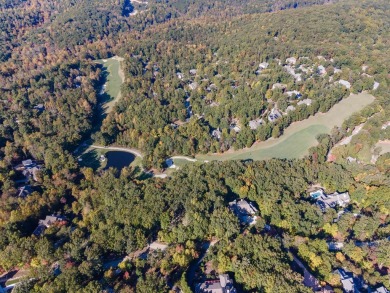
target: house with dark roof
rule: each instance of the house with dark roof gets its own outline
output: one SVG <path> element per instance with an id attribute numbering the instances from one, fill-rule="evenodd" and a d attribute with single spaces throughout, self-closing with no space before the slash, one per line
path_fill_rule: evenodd
<path id="1" fill-rule="evenodd" d="M 229 203 L 229 207 L 233 213 L 237 216 L 241 223 L 251 225 L 255 224 L 257 219 L 256 214 L 258 211 L 253 205 L 253 204 L 245 200 L 241 199 L 239 200 L 235 200 Z"/>
<path id="2" fill-rule="evenodd" d="M 47 217 L 43 220 L 39 220 L 39 222 L 37 227 L 32 234 L 38 237 L 43 234 L 44 231 L 51 226 L 56 223 L 65 219 L 62 217 L 51 215 L 53 216 L 45 216 Z"/>
<path id="3" fill-rule="evenodd" d="M 197 285 L 195 291 L 197 293 L 236 293 L 237 291 L 234 287 L 233 280 L 229 278 L 230 277 L 226 274 L 221 274 L 223 275 L 219 275 L 219 279 L 215 280 L 209 280 L 204 282 Z"/>
<path id="4" fill-rule="evenodd" d="M 334 208 L 337 206 L 344 207 L 348 205 L 350 201 L 350 197 L 348 192 L 341 193 L 335 192 L 335 193 L 328 195 L 325 196 L 317 199 L 317 203 L 321 208 L 322 209 Z"/>
<path id="5" fill-rule="evenodd" d="M 315 200 L 316 200 L 316 204 L 324 211 L 329 208 L 334 208 L 337 206 L 344 207 L 348 205 L 350 201 L 350 196 L 348 192 L 346 192 L 340 193 L 336 192 L 332 194 L 327 194 L 321 189 L 319 189 L 315 191 L 310 193 L 310 197 Z"/>
<path id="6" fill-rule="evenodd" d="M 23 198 L 25 198 L 32 193 L 32 189 L 30 185 L 26 185 L 21 187 L 18 189 L 18 197 Z"/>

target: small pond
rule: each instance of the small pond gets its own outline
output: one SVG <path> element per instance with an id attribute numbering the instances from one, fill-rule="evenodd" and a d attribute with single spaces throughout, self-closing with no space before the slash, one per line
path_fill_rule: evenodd
<path id="1" fill-rule="evenodd" d="M 120 151 L 110 151 L 106 153 L 107 166 L 106 164 L 105 170 L 111 167 L 115 168 L 120 171 L 121 170 L 125 167 L 128 167 L 135 159 L 135 155 L 132 154 L 132 153 Z"/>

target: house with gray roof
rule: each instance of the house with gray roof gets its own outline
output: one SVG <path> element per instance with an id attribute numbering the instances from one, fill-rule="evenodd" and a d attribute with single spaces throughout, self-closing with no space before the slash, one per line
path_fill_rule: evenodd
<path id="1" fill-rule="evenodd" d="M 177 72 L 176 74 L 177 78 L 179 78 L 181 81 L 184 77 L 184 76 L 181 72 Z"/>
<path id="2" fill-rule="evenodd" d="M 390 293 L 390 292 L 386 287 L 382 286 L 381 286 L 377 288 L 370 292 L 373 293 Z"/>
<path id="3" fill-rule="evenodd" d="M 259 64 L 259 69 L 267 69 L 269 65 L 269 63 L 265 62 L 263 62 Z"/>
<path id="4" fill-rule="evenodd" d="M 340 268 L 335 271 L 340 277 L 340 279 L 343 289 L 344 293 L 357 293 L 361 292 L 360 289 L 361 289 L 363 284 L 362 280 L 356 277 L 354 277 L 354 273 L 348 272 L 344 269 Z"/>
<path id="5" fill-rule="evenodd" d="M 351 87 L 351 86 L 350 82 L 349 82 L 345 80 L 338 80 L 340 81 L 335 82 L 344 86 L 348 89 L 352 88 Z"/>
<path id="6" fill-rule="evenodd" d="M 193 83 L 189 84 L 189 88 L 192 90 L 194 90 L 198 87 L 198 83 L 196 82 L 191 82 Z"/>
<path id="7" fill-rule="evenodd" d="M 288 63 L 292 65 L 295 65 L 297 61 L 298 60 L 294 57 L 291 57 L 286 59 L 286 63 Z"/>
<path id="8" fill-rule="evenodd" d="M 23 160 L 22 163 L 23 167 L 27 168 L 28 167 L 32 167 L 34 164 L 32 160 L 30 159 L 26 160 Z"/>
<path id="9" fill-rule="evenodd" d="M 282 118 L 282 116 L 278 110 L 276 109 L 272 109 L 269 115 L 268 114 L 268 119 L 270 122 L 274 122 L 280 118 L 281 116 Z"/>
<path id="10" fill-rule="evenodd" d="M 232 281 L 227 274 L 221 274 L 217 280 L 209 280 L 199 284 L 196 286 L 195 291 L 197 293 L 236 293 L 237 291 L 234 287 L 233 279 Z"/>
<path id="11" fill-rule="evenodd" d="M 302 97 L 302 94 L 298 91 L 294 90 L 292 91 L 288 91 L 284 93 L 289 97 L 291 97 L 295 95 L 296 99 L 298 99 Z"/>
<path id="12" fill-rule="evenodd" d="M 251 130 L 255 130 L 265 122 L 261 119 L 260 118 L 253 120 L 249 121 L 249 123 L 248 124 Z"/>
<path id="13" fill-rule="evenodd" d="M 211 134 L 212 136 L 213 137 L 219 140 L 221 137 L 222 133 L 218 127 L 217 129 L 213 130 Z"/>
<path id="14" fill-rule="evenodd" d="M 41 167 L 39 166 L 34 166 L 32 167 L 26 167 L 26 169 L 22 172 L 24 176 L 28 178 L 32 178 L 34 181 L 38 181 L 38 174 L 41 169 Z"/>
<path id="15" fill-rule="evenodd" d="M 342 242 L 328 242 L 327 245 L 328 245 L 328 249 L 331 251 L 339 251 L 344 247 L 344 243 Z"/>
<path id="16" fill-rule="evenodd" d="M 32 189 L 30 185 L 26 185 L 21 187 L 18 189 L 18 197 L 23 198 L 25 198 L 32 193 Z"/>
<path id="17" fill-rule="evenodd" d="M 312 100 L 310 99 L 305 99 L 300 101 L 296 104 L 301 105 L 305 105 L 310 106 L 312 104 Z"/>
<path id="18" fill-rule="evenodd" d="M 43 220 L 39 220 L 39 222 L 37 227 L 32 234 L 38 237 L 43 234 L 44 231 L 51 226 L 56 223 L 65 219 L 62 217 L 51 215 L 53 216 L 45 216 L 47 217 Z"/>
<path id="19" fill-rule="evenodd" d="M 317 68 L 317 73 L 322 76 L 323 75 L 325 75 L 327 73 L 325 67 L 323 65 L 319 65 Z"/>
<path id="20" fill-rule="evenodd" d="M 324 211 L 329 208 L 334 208 L 338 206 L 343 207 L 347 206 L 349 204 L 350 200 L 350 196 L 348 192 L 340 193 L 336 192 L 332 194 L 327 194 L 323 193 L 323 194 L 315 198 L 317 200 L 316 203 L 320 208 Z"/>
<path id="21" fill-rule="evenodd" d="M 296 108 L 294 106 L 290 105 L 286 108 L 286 111 L 285 112 L 287 113 L 295 110 Z"/>
<path id="22" fill-rule="evenodd" d="M 287 88 L 287 85 L 285 84 L 280 83 L 276 83 L 272 85 L 272 90 L 276 89 L 280 89 L 283 90 Z"/>
<path id="23" fill-rule="evenodd" d="M 258 211 L 253 205 L 252 203 L 242 199 L 238 200 L 235 200 L 229 203 L 229 207 L 234 214 L 238 217 L 241 223 L 251 225 L 255 224 L 257 219 L 256 214 Z"/>

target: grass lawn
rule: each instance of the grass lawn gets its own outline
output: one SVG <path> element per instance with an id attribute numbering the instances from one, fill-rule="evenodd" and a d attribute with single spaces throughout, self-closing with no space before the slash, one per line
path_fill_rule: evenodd
<path id="1" fill-rule="evenodd" d="M 177 158 L 173 159 L 174 165 L 176 165 L 178 167 L 182 167 L 190 163 L 191 164 L 193 164 L 193 162 L 183 159 L 175 159 Z"/>
<path id="2" fill-rule="evenodd" d="M 106 72 L 106 85 L 105 94 L 103 95 L 103 99 L 105 111 L 107 113 L 111 111 L 115 103 L 120 99 L 121 95 L 121 86 L 124 81 L 124 75 L 120 65 L 121 57 L 112 57 L 112 58 L 100 60 L 97 62 L 103 65 Z"/>
<path id="3" fill-rule="evenodd" d="M 226 160 L 237 159 L 244 160 L 248 159 L 259 160 L 273 158 L 300 158 L 307 154 L 309 148 L 317 144 L 316 136 L 323 133 L 329 133 L 334 126 L 341 126 L 344 120 L 351 116 L 352 114 L 361 110 L 366 106 L 373 102 L 375 98 L 371 95 L 367 93 L 361 93 L 356 95 L 352 94 L 348 97 L 344 99 L 333 107 L 326 113 L 319 113 L 305 120 L 293 123 L 285 130 L 283 135 L 276 139 L 270 139 L 266 141 L 255 143 L 252 147 L 235 151 L 229 151 L 223 154 L 199 155 L 195 157 L 200 160 Z"/>

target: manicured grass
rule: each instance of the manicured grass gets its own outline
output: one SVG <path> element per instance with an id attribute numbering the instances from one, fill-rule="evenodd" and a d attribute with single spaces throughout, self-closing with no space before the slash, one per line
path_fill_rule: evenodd
<path id="1" fill-rule="evenodd" d="M 103 162 L 100 161 L 100 156 L 105 154 L 108 150 L 100 149 L 93 149 L 89 148 L 79 157 L 83 160 L 79 162 L 80 167 L 86 167 L 94 169 L 95 171 L 101 169 L 102 169 L 106 166 L 107 160 Z"/>
<path id="2" fill-rule="evenodd" d="M 221 154 L 198 155 L 196 158 L 200 160 L 229 160 L 234 159 L 247 160 L 245 159 L 259 160 L 273 158 L 300 158 L 307 154 L 309 148 L 317 144 L 316 137 L 320 134 L 325 133 L 329 133 L 334 126 L 341 126 L 344 120 L 351 116 L 352 114 L 361 110 L 366 106 L 373 102 L 375 98 L 371 95 L 367 93 L 361 93 L 357 95 L 352 94 L 347 98 L 343 100 L 330 109 L 327 113 L 319 113 L 305 120 L 294 123 L 287 128 L 282 136 L 276 139 L 270 139 L 264 142 L 255 143 L 252 147 L 236 151 L 231 151 Z"/>
<path id="3" fill-rule="evenodd" d="M 173 159 L 174 163 L 177 167 L 182 167 L 186 165 L 187 164 L 193 164 L 193 162 L 183 159 Z"/>
<path id="4" fill-rule="evenodd" d="M 120 99 L 121 95 L 121 86 L 124 81 L 124 78 L 122 70 L 120 66 L 120 62 L 121 58 L 117 57 L 112 57 L 112 58 L 100 60 L 97 62 L 103 65 L 107 75 L 106 84 L 105 95 L 103 95 L 105 112 L 107 113 L 111 111 L 115 103 Z"/>

